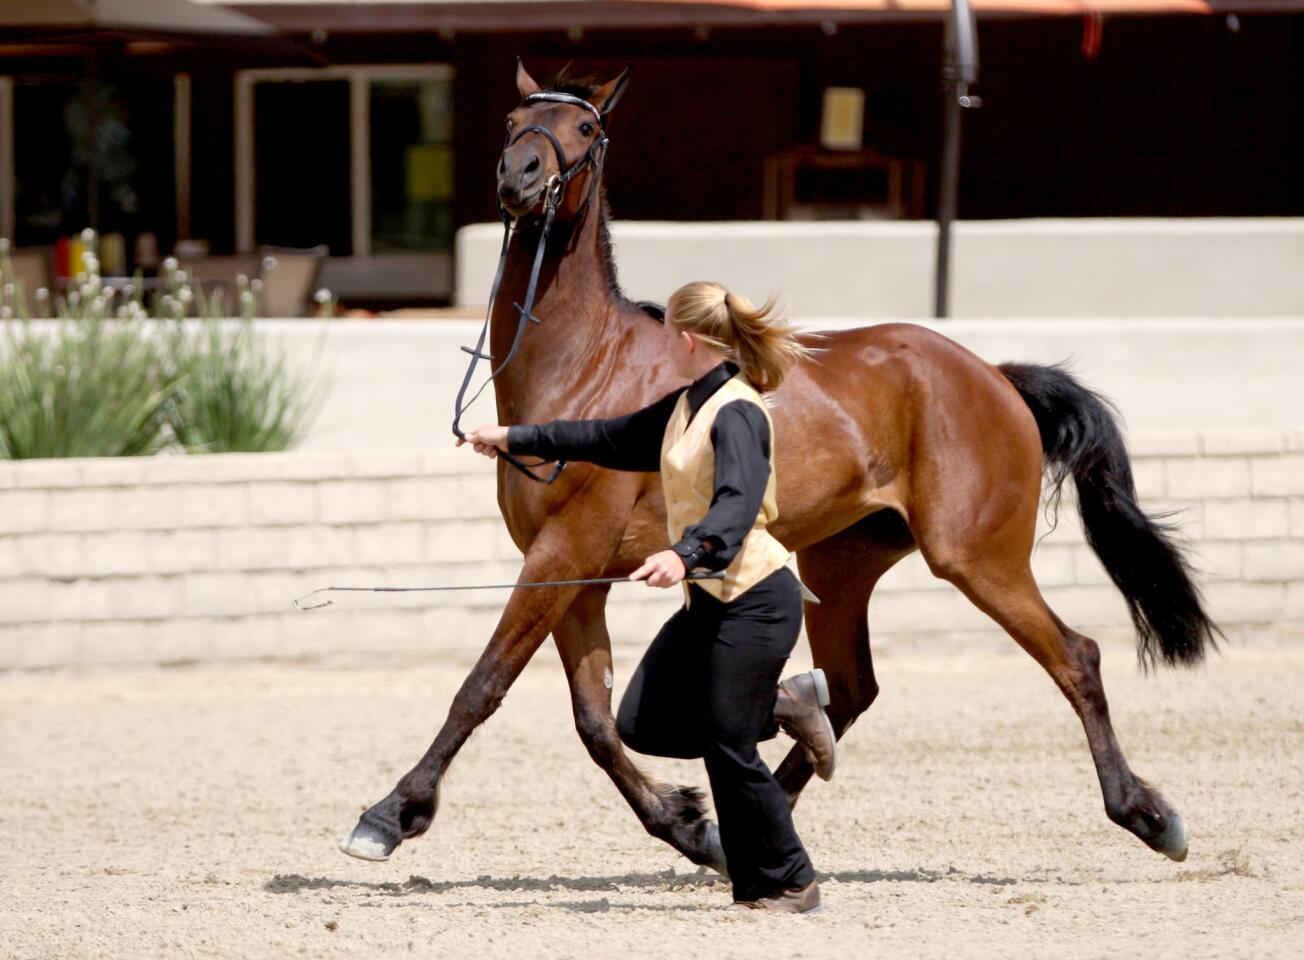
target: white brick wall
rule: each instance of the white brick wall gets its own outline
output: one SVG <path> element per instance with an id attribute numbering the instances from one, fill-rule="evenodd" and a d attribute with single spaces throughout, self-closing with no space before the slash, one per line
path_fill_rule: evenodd
<path id="1" fill-rule="evenodd" d="M 301 613 L 290 608 L 292 598 L 322 586 L 463 584 L 514 581 L 521 561 L 497 513 L 492 465 L 460 451 L 406 452 L 383 451 L 0 463 L 0 668 L 74 663 L 449 649 L 471 657 L 483 647 L 508 595 L 505 591 L 345 596 L 328 611 Z M 1175 510 L 1212 613 L 1229 635 L 1263 630 L 1298 631 L 1304 624 L 1304 430 L 1137 433 L 1130 439 L 1136 478 L 1147 510 Z M 941 636 L 992 643 L 1009 642 L 957 592 L 933 578 L 917 554 L 898 565 L 880 583 L 870 614 L 877 647 L 939 642 Z M 1069 494 L 1056 529 L 1038 543 L 1033 566 L 1051 607 L 1075 627 L 1109 641 L 1131 638 L 1124 603 L 1083 541 Z M 632 587 L 613 591 L 610 624 L 615 643 L 643 644 L 678 602 L 677 595 Z"/>

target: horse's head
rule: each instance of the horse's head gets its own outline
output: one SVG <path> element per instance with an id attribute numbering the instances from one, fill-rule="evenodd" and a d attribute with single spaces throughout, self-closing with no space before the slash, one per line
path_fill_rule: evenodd
<path id="1" fill-rule="evenodd" d="M 516 83 L 523 102 L 506 117 L 507 139 L 497 170 L 497 196 L 503 209 L 514 218 L 542 211 L 550 190 L 557 205 L 557 220 L 572 220 L 595 190 L 606 148 L 605 123 L 627 85 L 628 68 L 607 84 L 565 82 L 559 77 L 554 90 L 543 90 L 518 60 Z"/>

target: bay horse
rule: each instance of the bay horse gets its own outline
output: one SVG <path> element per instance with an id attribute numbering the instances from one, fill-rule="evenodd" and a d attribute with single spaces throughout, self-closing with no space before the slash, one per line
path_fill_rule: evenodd
<path id="1" fill-rule="evenodd" d="M 882 574 L 917 548 L 933 574 L 953 584 L 1042 665 L 1081 719 L 1110 819 L 1173 860 L 1185 859 L 1188 843 L 1184 820 L 1164 798 L 1131 771 L 1112 729 L 1094 641 L 1066 625 L 1045 602 L 1029 567 L 1045 472 L 1055 493 L 1072 477 L 1086 537 L 1126 601 L 1136 628 L 1141 663 L 1197 664 L 1217 635 L 1170 530 L 1140 509 L 1124 442 L 1109 405 L 1058 367 L 1017 364 L 994 366 L 924 326 L 889 323 L 805 338 L 813 349 L 772 396 L 780 516 L 770 529 L 796 555 L 801 578 L 822 602 L 806 606 L 806 627 L 815 665 L 824 668 L 831 692 L 830 718 L 841 737 L 879 694 L 870 649 L 867 606 Z M 661 320 L 620 293 L 610 248 L 600 162 L 589 162 L 627 82 L 627 71 L 604 85 L 557 80 L 551 100 L 518 62 L 516 82 L 523 103 L 507 116 L 509 136 L 497 168 L 498 201 L 515 222 L 490 320 L 490 352 L 501 360 L 519 339 L 519 352 L 495 380 L 499 424 L 616 416 L 644 406 L 679 385 L 663 354 Z M 366 811 L 340 847 L 352 855 L 379 860 L 428 829 L 436 813 L 441 778 L 471 733 L 490 716 L 549 633 L 567 673 L 577 734 L 649 831 L 692 861 L 726 871 L 717 831 L 699 790 L 654 782 L 634 765 L 619 740 L 611 709 L 612 657 L 604 615 L 607 587 L 515 589 L 482 654 L 454 697 L 446 719 L 426 753 L 385 798 Z M 551 485 L 535 481 L 498 460 L 497 485 L 500 512 L 525 559 L 519 582 L 626 575 L 667 543 L 659 476 L 570 464 Z M 563 183 L 537 282 L 536 322 L 517 338 L 518 311 L 530 282 L 545 194 Z M 793 747 L 775 773 L 794 804 L 813 773 L 801 747 Z"/>

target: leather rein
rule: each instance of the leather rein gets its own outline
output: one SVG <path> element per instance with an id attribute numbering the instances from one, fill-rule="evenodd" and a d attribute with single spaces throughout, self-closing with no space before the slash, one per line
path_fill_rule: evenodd
<path id="1" fill-rule="evenodd" d="M 510 242 L 520 220 L 507 213 L 500 200 L 497 208 L 505 226 L 499 260 L 492 286 L 485 320 L 475 347 L 461 347 L 471 358 L 456 397 L 452 432 L 460 439 L 466 439 L 459 423 L 465 412 L 516 356 L 528 324 L 542 321 L 532 313 L 547 242 L 559 205 L 571 180 L 590 165 L 594 170 L 586 197 L 576 215 L 577 222 L 587 209 L 600 182 L 608 143 L 602 115 L 594 105 L 581 98 L 567 93 L 549 91 L 532 94 L 524 99 L 523 105 L 545 102 L 557 102 L 581 107 L 591 112 L 598 123 L 598 136 L 583 155 L 568 167 L 564 149 L 550 128 L 536 124 L 527 126 L 516 132 L 509 131 L 503 147 L 504 152 L 528 134 L 535 133 L 544 137 L 551 145 L 556 155 L 559 173 L 550 177 L 544 186 L 544 210 L 541 230 L 523 303 L 512 304 L 519 315 L 518 326 L 509 352 L 500 362 L 484 351 L 496 299 L 504 275 Z M 537 475 L 533 469 L 550 461 L 528 466 L 507 451 L 499 451 L 499 457 L 534 481 L 550 485 L 557 479 L 567 464 L 559 460 L 546 478 Z M 490 375 L 468 401 L 464 400 L 478 364 L 482 359 L 491 363 Z"/>

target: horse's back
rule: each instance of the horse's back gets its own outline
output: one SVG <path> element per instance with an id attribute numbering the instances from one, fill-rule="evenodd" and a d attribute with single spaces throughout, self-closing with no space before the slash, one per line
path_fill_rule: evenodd
<path id="1" fill-rule="evenodd" d="M 773 399 L 780 488 L 780 537 L 793 548 L 814 542 L 879 509 L 893 509 L 909 520 L 924 489 L 920 476 L 979 469 L 996 457 L 1001 446 L 1022 449 L 1033 469 L 1040 470 L 1040 440 L 1031 413 L 998 369 L 949 338 L 929 328 L 910 323 L 886 323 L 863 327 L 803 334 L 799 340 L 812 351 L 793 370 Z"/>

